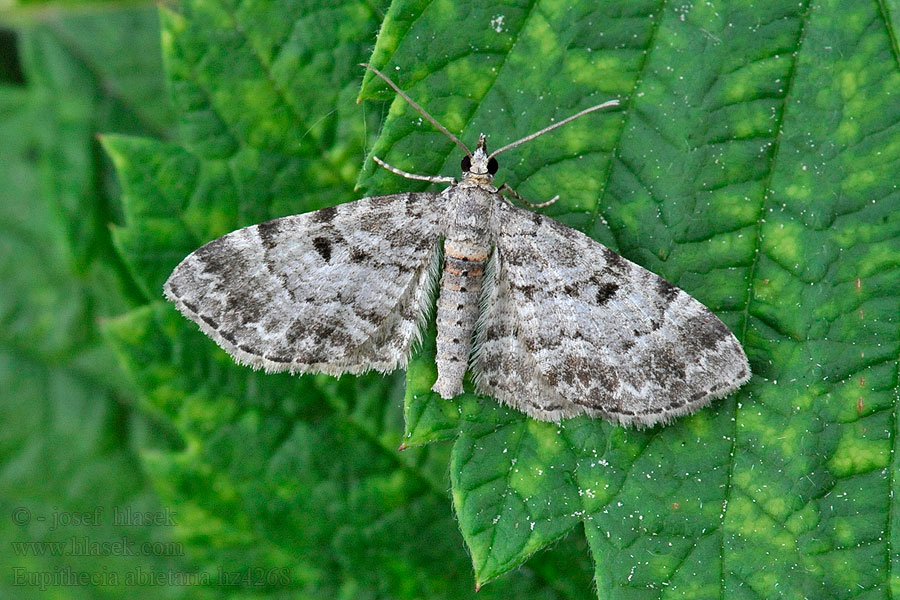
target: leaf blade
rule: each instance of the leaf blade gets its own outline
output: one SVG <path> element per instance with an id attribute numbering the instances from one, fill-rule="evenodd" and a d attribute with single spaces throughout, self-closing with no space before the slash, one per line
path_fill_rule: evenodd
<path id="1" fill-rule="evenodd" d="M 700 595 L 735 592 L 744 584 L 765 596 L 798 563 L 812 574 L 794 579 L 789 589 L 798 594 L 831 593 L 895 581 L 896 561 L 876 558 L 896 540 L 872 541 L 898 518 L 887 499 L 896 484 L 889 476 L 897 428 L 890 378 L 896 371 L 896 326 L 866 324 L 885 344 L 864 351 L 869 358 L 859 361 L 822 338 L 832 322 L 849 344 L 855 300 L 841 300 L 857 275 L 887 269 L 890 274 L 871 282 L 872 310 L 883 317 L 892 314 L 897 255 L 889 248 L 896 239 L 895 224 L 876 208 L 829 237 L 821 230 L 872 193 L 889 206 L 897 193 L 880 166 L 896 161 L 897 102 L 885 90 L 898 77 L 891 26 L 876 5 L 755 6 L 709 3 L 705 7 L 646 9 L 643 61 L 639 61 L 623 124 L 615 138 L 612 167 L 591 171 L 602 185 L 575 193 L 600 194 L 599 202 L 566 203 L 562 221 L 583 228 L 632 259 L 667 277 L 711 307 L 743 338 L 757 376 L 746 389 L 709 410 L 648 436 L 634 431 L 617 437 L 601 424 L 570 425 L 591 431 L 616 458 L 598 457 L 625 477 L 613 497 L 625 508 L 585 501 L 584 522 L 594 554 L 599 597 L 651 597 L 684 589 Z M 483 84 L 473 83 L 464 59 L 454 80 L 455 57 L 432 61 L 437 72 L 405 74 L 418 42 L 412 33 L 439 29 L 442 16 L 394 3 L 384 28 L 386 42 L 372 58 L 400 67 L 401 83 L 415 99 L 470 93 L 474 106 L 454 112 L 436 104 L 466 131 L 492 104 Z M 834 516 L 873 549 L 855 552 L 837 544 L 843 576 L 832 576 L 834 560 L 814 556 L 800 522 L 834 479 L 837 484 L 866 468 L 880 501 L 855 488 L 844 495 L 874 510 L 881 525 L 871 529 Z M 455 504 L 480 583 L 523 561 L 533 549 L 524 543 L 513 560 L 485 534 L 484 524 L 496 518 L 497 537 L 509 532 L 503 505 L 489 518 L 466 507 L 465 475 L 480 463 L 469 457 L 471 442 L 465 433 L 491 411 L 477 408 L 462 411 L 455 447 L 468 458 L 452 463 Z M 859 415 L 848 401 L 840 410 L 850 421 L 871 414 L 874 429 L 887 435 L 863 434 L 864 425 L 830 423 L 832 384 L 861 368 L 865 395 Z M 400 122 L 399 108 L 375 151 L 410 155 L 429 135 Z M 774 519 L 749 537 L 745 523 L 764 516 L 756 506 L 783 502 Z M 752 493 L 743 489 L 761 469 L 781 493 Z M 824 178 L 802 173 L 801 166 L 832 164 L 832 156 L 848 163 Z M 566 71 L 531 60 L 535 72 L 553 75 L 536 89 L 551 90 Z M 505 449 L 514 448 L 522 425 L 513 419 L 491 431 L 496 436 L 508 429 Z M 461 30 L 449 47 L 483 48 L 482 36 Z M 673 457 L 703 481 L 694 483 L 662 464 Z M 577 487 L 582 493 L 610 483 L 610 477 L 585 477 Z M 769 568 L 752 566 L 759 546 L 778 559 Z M 492 451 L 483 450 L 481 465 L 503 481 L 504 466 L 492 466 Z M 408 398 L 426 394 L 426 377 L 410 378 Z M 430 433 L 446 440 L 450 434 L 441 409 Z M 855 241 L 877 247 L 851 256 L 837 249 Z M 788 477 L 779 472 L 789 451 L 802 457 Z M 439 166 L 450 145 L 439 141 L 437 157 L 425 154 L 425 165 Z M 665 561 L 636 562 L 643 553 L 669 552 Z M 675 498 L 650 498 L 660 479 Z M 565 189 L 574 175 L 559 172 L 552 190 Z M 850 117 L 834 119 L 845 109 L 865 124 L 855 133 Z M 541 157 L 528 156 L 524 163 L 533 171 L 541 170 Z M 390 21 L 391 14 L 415 15 L 416 23 Z M 718 565 L 688 578 L 691 565 Z M 530 71 L 508 79 L 526 88 Z M 821 363 L 804 374 L 803 355 Z M 769 436 L 790 431 L 787 441 L 774 445 Z M 501 497 L 516 490 L 506 483 L 492 492 Z M 755 454 L 761 445 L 771 464 L 768 469 Z M 865 567 L 867 561 L 884 563 L 873 576 Z M 527 510 L 518 510 L 519 527 L 529 525 Z M 816 180 L 807 200 L 795 195 Z M 428 423 L 418 418 L 415 432 L 428 431 Z M 872 167 L 853 164 L 879 155 Z M 503 66 L 513 72 L 515 49 Z M 754 415 L 763 408 L 775 425 Z M 853 24 L 834 25 L 851 13 Z M 616 31 L 616 24 L 607 20 L 603 31 Z M 826 148 L 827 164 L 814 148 Z M 872 185 L 852 173 L 862 170 Z M 836 532 L 817 530 L 827 540 Z M 793 409 L 791 396 L 803 398 Z M 837 67 L 843 80 L 828 71 Z M 795 307 L 786 298 L 802 299 Z"/>

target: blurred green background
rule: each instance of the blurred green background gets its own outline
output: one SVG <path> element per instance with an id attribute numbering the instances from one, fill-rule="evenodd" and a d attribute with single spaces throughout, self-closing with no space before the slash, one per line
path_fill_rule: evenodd
<path id="1" fill-rule="evenodd" d="M 900 3 L 802 2 L 370 2 L 193 0 L 157 5 L 137 2 L 8 2 L 0 9 L 0 598 L 463 598 L 495 598 L 890 598 L 900 596 L 899 354 L 900 350 Z M 456 174 L 456 149 L 356 65 L 367 60 L 391 73 L 412 96 L 467 142 L 484 130 L 495 147 L 608 97 L 622 97 L 623 111 L 581 122 L 507 156 L 502 174 L 529 199 L 564 196 L 546 212 L 675 282 L 721 315 L 746 347 L 755 377 L 740 393 L 669 427 L 640 432 L 579 418 L 560 426 L 535 422 L 470 394 L 446 403 L 427 393 L 435 372 L 428 342 L 405 374 L 341 378 L 267 375 L 239 367 L 161 299 L 161 283 L 181 258 L 204 242 L 243 225 L 380 193 L 425 188 L 372 168 L 369 151 L 414 172 Z"/>

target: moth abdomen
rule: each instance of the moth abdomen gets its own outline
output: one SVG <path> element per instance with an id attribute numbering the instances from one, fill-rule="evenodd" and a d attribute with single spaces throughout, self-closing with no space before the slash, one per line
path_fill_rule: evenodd
<path id="1" fill-rule="evenodd" d="M 472 349 L 475 326 L 478 317 L 484 270 L 488 259 L 488 249 L 474 248 L 463 249 L 455 246 L 451 240 L 447 240 L 437 308 L 437 354 L 436 359 L 438 378 L 432 389 L 446 399 L 462 393 L 462 383 Z"/>

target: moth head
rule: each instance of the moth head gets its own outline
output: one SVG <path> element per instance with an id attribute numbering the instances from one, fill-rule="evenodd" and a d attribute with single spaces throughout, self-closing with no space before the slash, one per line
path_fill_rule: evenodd
<path id="1" fill-rule="evenodd" d="M 471 156 L 467 155 L 462 159 L 461 166 L 464 176 L 468 175 L 472 175 L 491 178 L 498 171 L 498 164 L 496 159 L 488 155 L 486 148 L 486 140 L 484 134 L 480 134 L 478 144 L 474 152 Z"/>

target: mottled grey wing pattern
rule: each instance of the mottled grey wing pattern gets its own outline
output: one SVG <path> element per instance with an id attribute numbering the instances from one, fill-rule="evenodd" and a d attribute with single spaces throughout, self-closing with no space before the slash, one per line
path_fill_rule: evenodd
<path id="1" fill-rule="evenodd" d="M 473 365 L 478 389 L 538 419 L 554 421 L 584 413 L 627 425 L 650 426 L 694 411 L 741 386 L 749 377 L 749 367 L 741 346 L 727 327 L 706 307 L 665 280 L 618 255 L 584 235 L 553 220 L 498 200 L 495 207 L 496 248 L 485 312 L 481 319 Z"/>
<path id="2" fill-rule="evenodd" d="M 387 372 L 406 365 L 412 343 L 418 337 L 437 276 L 438 243 L 444 227 L 444 205 L 434 193 L 410 193 L 368 198 L 306 214 L 295 215 L 240 229 L 204 245 L 182 261 L 164 285 L 165 294 L 181 311 L 241 363 L 268 371 L 357 373 L 371 369 Z"/>
<path id="3" fill-rule="evenodd" d="M 559 393 L 542 375 L 537 363 L 535 354 L 529 350 L 524 338 L 520 333 L 520 318 L 515 306 L 515 299 L 511 293 L 509 276 L 502 272 L 502 265 L 495 247 L 486 272 L 484 309 L 476 326 L 476 336 L 471 365 L 474 383 L 479 392 L 490 395 L 506 404 L 535 418 L 547 421 L 556 421 L 568 414 L 577 414 L 581 411 L 572 411 L 573 403 L 561 397 Z"/>

